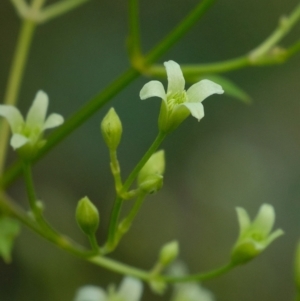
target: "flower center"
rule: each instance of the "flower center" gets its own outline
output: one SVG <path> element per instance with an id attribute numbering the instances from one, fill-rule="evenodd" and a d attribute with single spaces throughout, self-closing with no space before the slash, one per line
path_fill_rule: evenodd
<path id="1" fill-rule="evenodd" d="M 168 108 L 170 111 L 173 110 L 174 106 L 179 105 L 183 103 L 187 102 L 187 95 L 185 90 L 181 91 L 180 91 L 173 93 L 172 92 L 167 94 L 167 102 Z"/>

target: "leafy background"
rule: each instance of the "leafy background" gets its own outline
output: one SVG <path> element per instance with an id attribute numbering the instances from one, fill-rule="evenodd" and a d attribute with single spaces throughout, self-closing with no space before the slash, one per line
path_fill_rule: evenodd
<path id="1" fill-rule="evenodd" d="M 238 233 L 235 206 L 243 206 L 254 216 L 262 203 L 269 203 L 275 206 L 277 214 L 276 226 L 285 229 L 286 235 L 275 243 L 262 255 L 251 263 L 205 285 L 215 292 L 217 300 L 260 300 L 269 301 L 290 300 L 294 294 L 293 281 L 293 256 L 296 243 L 300 236 L 300 145 L 299 132 L 300 92 L 299 77 L 300 59 L 299 54 L 284 65 L 261 68 L 250 68 L 225 74 L 251 95 L 254 103 L 249 106 L 229 97 L 214 96 L 205 101 L 206 116 L 199 124 L 191 117 L 162 144 L 167 153 L 167 168 L 164 188 L 159 194 L 149 197 L 133 227 L 113 256 L 120 260 L 146 269 L 151 267 L 162 244 L 175 238 L 180 241 L 181 256 L 193 272 L 209 270 L 226 262 Z M 129 66 L 125 44 L 127 32 L 127 1 L 93 0 L 79 9 L 38 28 L 34 41 L 21 91 L 20 108 L 25 113 L 37 90 L 42 88 L 51 96 L 50 111 L 69 116 Z M 124 134 L 119 153 L 123 174 L 127 175 L 155 137 L 159 100 L 139 101 L 138 93 L 147 78 L 141 77 L 114 98 L 106 108 L 95 115 L 35 166 L 34 171 L 38 194 L 46 204 L 46 214 L 55 226 L 79 241 L 86 243 L 75 223 L 74 214 L 77 201 L 86 194 L 98 205 L 102 219 L 99 240 L 104 241 L 113 197 L 113 183 L 109 171 L 107 151 L 99 133 L 99 122 L 112 104 L 123 121 Z M 84 262 L 64 253 L 24 228 L 16 243 L 11 265 L 0 262 L 0 300 L 9 301 L 72 300 L 75 290 L 85 284 L 107 285 L 112 282 L 120 282 L 120 276 Z M 235 0 L 220 1 L 209 12 L 161 61 L 172 59 L 180 63 L 192 63 L 219 61 L 244 54 L 264 40 L 275 27 L 280 16 L 291 11 L 298 1 L 262 0 L 243 1 Z M 143 47 L 146 52 L 175 26 L 198 1 L 158 0 L 147 1 L 141 0 Z M 20 23 L 10 2 L 0 1 L 0 89 L 2 97 Z M 22 181 L 17 181 L 9 192 L 22 205 L 27 206 Z M 284 42 L 287 46 L 299 37 L 300 28 L 299 24 Z M 147 287 L 144 301 L 155 299 Z M 10 153 L 10 163 L 16 156 Z M 168 296 L 156 299 L 168 300 Z"/>

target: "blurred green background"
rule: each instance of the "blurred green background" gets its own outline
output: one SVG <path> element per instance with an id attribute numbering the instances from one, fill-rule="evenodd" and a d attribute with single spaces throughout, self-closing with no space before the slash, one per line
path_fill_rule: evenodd
<path id="1" fill-rule="evenodd" d="M 300 66 L 300 54 L 281 66 L 243 69 L 226 75 L 253 96 L 253 104 L 249 106 L 226 96 L 214 96 L 205 101 L 205 118 L 199 123 L 191 117 L 163 143 L 162 147 L 166 150 L 167 166 L 164 188 L 161 192 L 148 198 L 132 229 L 125 237 L 113 257 L 127 263 L 147 269 L 151 267 L 162 244 L 173 239 L 178 239 L 181 247 L 181 257 L 189 266 L 192 272 L 204 271 L 220 266 L 228 260 L 231 248 L 238 234 L 237 218 L 234 208 L 240 206 L 245 207 L 253 217 L 262 203 L 269 203 L 275 206 L 277 215 L 276 226 L 285 229 L 286 235 L 278 240 L 263 254 L 252 262 L 204 285 L 215 293 L 217 300 L 270 301 L 291 300 L 294 294 L 293 279 L 293 256 L 296 243 L 300 236 L 300 96 L 299 74 Z M 34 39 L 19 99 L 21 111 L 26 112 L 38 88 L 45 90 L 50 96 L 50 112 L 59 112 L 67 118 L 129 66 L 125 44 L 127 33 L 127 1 L 92 0 L 78 9 L 39 27 Z M 74 219 L 74 213 L 77 201 L 86 194 L 98 205 L 102 219 L 99 240 L 104 241 L 114 194 L 112 178 L 109 171 L 108 154 L 99 132 L 99 123 L 110 106 L 114 106 L 123 121 L 124 134 L 119 153 L 123 175 L 127 175 L 156 136 L 156 121 L 160 103 L 159 99 L 139 100 L 139 90 L 149 79 L 141 77 L 123 91 L 34 167 L 34 173 L 38 194 L 46 205 L 46 215 L 56 227 L 82 243 L 87 244 Z M 68 255 L 24 228 L 16 243 L 11 265 L 0 262 L 0 301 L 71 301 L 77 288 L 85 284 L 93 284 L 106 287 L 111 282 L 119 282 L 122 277 Z M 218 61 L 242 55 L 261 43 L 277 25 L 279 17 L 290 12 L 299 2 L 295 0 L 254 0 L 250 1 L 220 0 L 186 36 L 159 61 L 172 59 L 181 64 Z M 160 40 L 197 4 L 197 0 L 140 0 L 143 48 L 146 52 Z M 10 1 L 0 1 L 0 89 L 2 98 L 20 24 Z M 22 206 L 27 206 L 22 181 L 17 181 L 9 192 Z M 282 43 L 288 45 L 299 38 L 300 28 L 300 23 Z M 168 300 L 168 296 L 155 298 L 146 287 L 143 300 Z M 10 163 L 16 156 L 10 153 Z"/>

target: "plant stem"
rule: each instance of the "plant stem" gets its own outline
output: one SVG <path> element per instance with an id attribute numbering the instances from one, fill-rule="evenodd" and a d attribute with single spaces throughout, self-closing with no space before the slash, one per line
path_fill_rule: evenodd
<path id="1" fill-rule="evenodd" d="M 148 150 L 143 157 L 138 163 L 128 177 L 123 186 L 122 190 L 125 192 L 129 189 L 141 169 L 149 159 L 151 156 L 157 149 L 166 136 L 167 135 L 163 133 L 159 133 L 154 141 Z M 110 251 L 114 249 L 116 245 L 115 237 L 120 213 L 123 201 L 121 197 L 117 196 L 114 204 L 110 220 L 108 235 L 108 237 L 106 245 L 106 249 Z"/>
<path id="2" fill-rule="evenodd" d="M 196 282 L 203 281 L 216 278 L 228 272 L 236 266 L 231 263 L 230 263 L 212 271 L 206 273 L 202 273 L 194 274 L 183 276 L 162 276 L 160 279 L 164 281 L 169 283 L 184 282 Z"/>
<path id="3" fill-rule="evenodd" d="M 299 20 L 300 18 L 300 4 L 298 4 L 298 5 L 288 17 L 284 17 L 280 20 L 279 25 L 269 37 L 260 45 L 250 53 L 251 58 L 255 60 L 257 57 L 261 57 L 266 54 L 286 35 Z"/>
<path id="4" fill-rule="evenodd" d="M 40 14 L 40 22 L 44 23 L 50 20 L 66 13 L 85 3 L 89 1 L 90 0 L 64 0 L 57 3 L 51 5 L 42 10 Z"/>
<path id="5" fill-rule="evenodd" d="M 120 223 L 115 235 L 116 244 L 118 244 L 124 234 L 128 231 L 131 226 L 133 221 L 140 209 L 143 203 L 146 196 L 144 193 L 140 193 L 140 194 L 134 204 L 129 213 L 127 217 L 123 219 L 124 220 Z"/>
<path id="6" fill-rule="evenodd" d="M 99 247 L 96 236 L 95 237 L 95 233 L 94 235 L 90 235 L 88 238 L 93 251 L 95 252 L 95 254 L 99 253 L 100 250 Z"/>
<path id="7" fill-rule="evenodd" d="M 23 162 L 23 173 L 25 181 L 28 199 L 29 201 L 30 207 L 35 217 L 35 218 L 39 218 L 40 214 L 40 210 L 37 204 L 37 200 L 34 187 L 31 171 L 30 164 L 27 162 Z"/>
<path id="8" fill-rule="evenodd" d="M 116 150 L 109 150 L 110 156 L 110 165 L 112 174 L 114 178 L 115 184 L 115 188 L 117 196 L 118 195 L 123 186 L 120 172 L 120 166 L 117 158 L 117 154 Z"/>
<path id="9" fill-rule="evenodd" d="M 24 20 L 22 24 L 13 58 L 13 60 L 9 74 L 8 81 L 5 94 L 3 103 L 6 105 L 15 105 L 19 94 L 21 83 L 23 77 L 24 71 L 28 57 L 30 47 L 33 37 L 34 31 L 36 27 L 35 23 L 29 20 Z M 9 128 L 8 123 L 1 121 L 0 128 L 0 174 L 2 174 L 5 162 L 7 149 L 8 148 Z"/>
<path id="10" fill-rule="evenodd" d="M 130 56 L 132 59 L 140 57 L 141 53 L 140 29 L 139 26 L 139 12 L 138 1 L 140 0 L 129 0 L 129 42 L 128 40 L 129 46 L 129 52 Z"/>

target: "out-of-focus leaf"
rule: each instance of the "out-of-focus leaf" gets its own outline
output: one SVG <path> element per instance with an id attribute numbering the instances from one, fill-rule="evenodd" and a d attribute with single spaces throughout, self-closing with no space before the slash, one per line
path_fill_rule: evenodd
<path id="1" fill-rule="evenodd" d="M 0 216 L 0 255 L 4 260 L 8 264 L 11 260 L 11 253 L 16 236 L 19 234 L 20 230 L 20 224 L 15 220 L 11 218 L 3 216 Z"/>
<path id="2" fill-rule="evenodd" d="M 252 101 L 250 96 L 243 90 L 230 80 L 222 76 L 216 75 L 205 75 L 205 76 L 192 79 L 186 79 L 191 82 L 196 82 L 203 79 L 208 79 L 217 83 L 221 85 L 223 88 L 226 94 L 243 102 L 247 104 L 251 104 Z"/>

